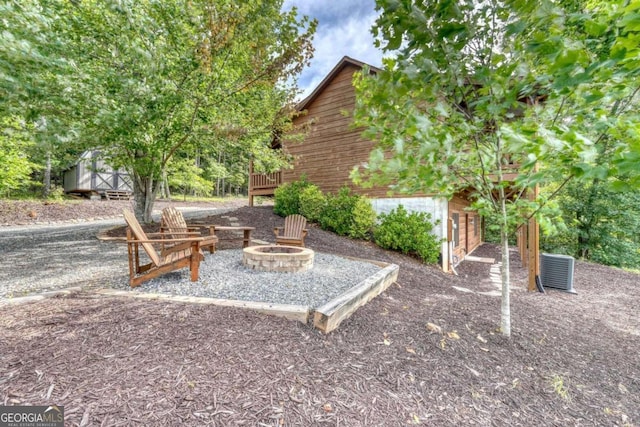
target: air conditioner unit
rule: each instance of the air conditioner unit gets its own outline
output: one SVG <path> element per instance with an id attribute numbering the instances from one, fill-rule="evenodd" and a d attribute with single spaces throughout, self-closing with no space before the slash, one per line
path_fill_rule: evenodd
<path id="1" fill-rule="evenodd" d="M 574 267 L 575 261 L 573 257 L 565 255 L 553 254 L 547 254 L 543 253 L 540 258 L 541 282 L 544 287 L 553 288 L 572 293 L 576 293 L 573 287 Z"/>

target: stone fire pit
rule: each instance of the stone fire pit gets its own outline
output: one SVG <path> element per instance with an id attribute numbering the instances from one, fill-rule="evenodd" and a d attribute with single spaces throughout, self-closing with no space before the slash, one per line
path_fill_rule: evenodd
<path id="1" fill-rule="evenodd" d="M 309 270 L 313 267 L 314 255 L 314 251 L 308 248 L 278 245 L 266 245 L 262 246 L 252 246 L 243 249 L 243 264 L 246 266 L 255 270 L 271 272 L 301 272 Z"/>

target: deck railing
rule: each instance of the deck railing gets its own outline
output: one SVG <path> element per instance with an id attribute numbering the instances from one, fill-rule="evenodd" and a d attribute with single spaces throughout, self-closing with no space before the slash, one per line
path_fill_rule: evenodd
<path id="1" fill-rule="evenodd" d="M 249 183 L 248 191 L 249 195 L 249 206 L 253 206 L 253 197 L 259 195 L 275 195 L 275 189 L 279 187 L 282 183 L 282 171 L 264 174 L 256 173 L 253 172 L 253 163 L 250 164 Z"/>
<path id="2" fill-rule="evenodd" d="M 283 172 L 279 171 L 274 173 L 264 174 L 250 173 L 250 190 L 268 190 L 270 189 L 275 190 L 282 182 L 282 173 Z"/>

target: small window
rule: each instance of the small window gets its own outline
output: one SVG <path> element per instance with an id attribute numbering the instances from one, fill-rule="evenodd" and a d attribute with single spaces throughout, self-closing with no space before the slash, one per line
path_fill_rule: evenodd
<path id="1" fill-rule="evenodd" d="M 479 233 L 479 225 L 480 220 L 478 215 L 475 215 L 473 220 L 474 228 L 474 237 L 478 237 Z"/>

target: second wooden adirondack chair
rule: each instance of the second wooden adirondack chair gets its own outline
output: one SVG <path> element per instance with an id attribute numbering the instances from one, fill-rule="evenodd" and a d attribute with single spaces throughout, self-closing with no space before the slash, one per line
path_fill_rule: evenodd
<path id="1" fill-rule="evenodd" d="M 201 237 L 193 237 L 177 239 L 165 239 L 163 235 L 151 234 L 147 235 L 133 213 L 124 209 L 123 214 L 128 226 L 127 231 L 127 239 L 131 287 L 139 286 L 142 282 L 166 273 L 183 268 L 189 267 L 191 273 L 190 277 L 191 281 L 197 281 L 199 274 L 199 264 L 204 257 L 200 249 Z M 146 264 L 141 264 L 139 249 L 140 245 L 151 261 Z M 154 245 L 165 246 L 159 254 Z M 167 244 L 172 245 L 167 248 Z M 157 237 L 153 239 L 149 237 Z"/>
<path id="2" fill-rule="evenodd" d="M 305 228 L 307 221 L 304 216 L 295 214 L 287 216 L 285 219 L 284 227 L 275 227 L 274 231 L 276 238 L 276 245 L 283 245 L 304 247 L 304 239 L 309 231 Z"/>
<path id="3" fill-rule="evenodd" d="M 163 208 L 161 220 L 161 232 L 170 234 L 172 238 L 197 237 L 202 237 L 201 248 L 209 248 L 210 254 L 215 252 L 218 239 L 215 235 L 203 235 L 199 232 L 200 227 L 188 226 L 182 213 L 174 207 Z"/>

